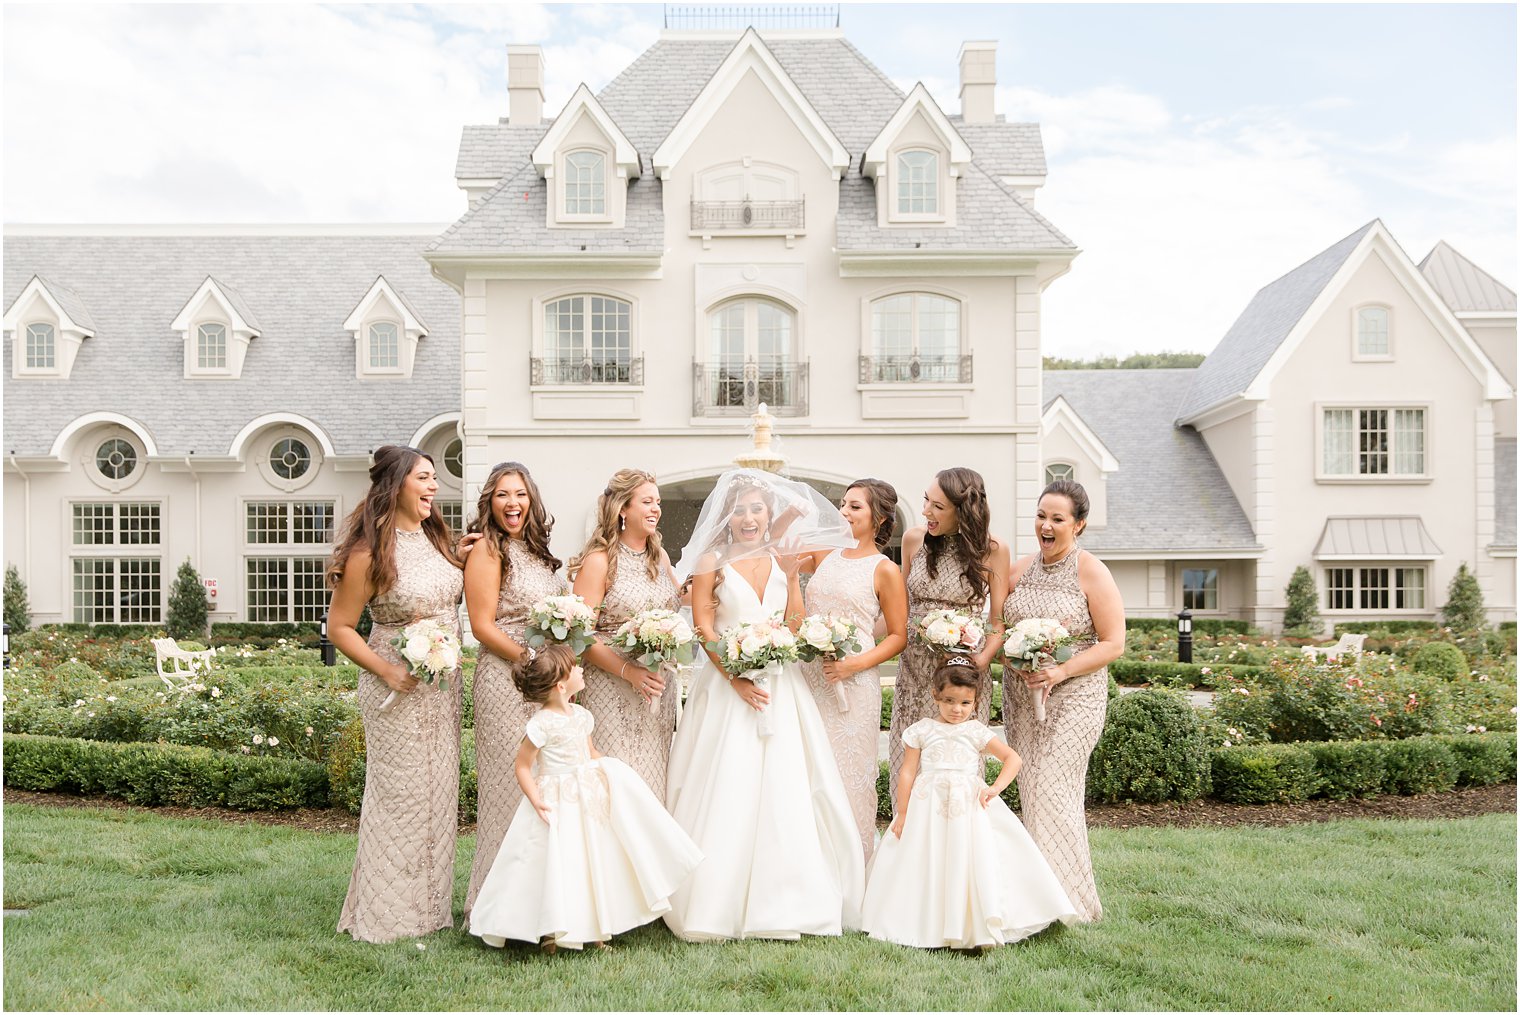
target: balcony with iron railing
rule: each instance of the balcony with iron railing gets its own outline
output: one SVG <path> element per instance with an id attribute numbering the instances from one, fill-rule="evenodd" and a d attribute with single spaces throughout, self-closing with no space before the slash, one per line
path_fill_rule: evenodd
<path id="1" fill-rule="evenodd" d="M 761 201 L 747 199 L 739 201 L 706 201 L 692 200 L 691 205 L 691 231 L 703 233 L 736 232 L 801 233 L 805 227 L 805 200 Z"/>
<path id="2" fill-rule="evenodd" d="M 530 383 L 534 386 L 575 385 L 639 385 L 643 384 L 644 362 L 643 357 L 613 356 L 547 358 L 533 357 L 530 361 Z"/>
<path id="3" fill-rule="evenodd" d="M 753 413 L 761 402 L 766 403 L 770 412 L 778 416 L 804 416 L 808 414 L 808 364 L 786 361 L 693 363 L 693 416 L 744 416 Z"/>
<path id="4" fill-rule="evenodd" d="M 967 354 L 956 356 L 923 356 L 917 355 L 859 356 L 859 384 L 942 383 L 970 384 L 973 380 L 972 355 Z"/>

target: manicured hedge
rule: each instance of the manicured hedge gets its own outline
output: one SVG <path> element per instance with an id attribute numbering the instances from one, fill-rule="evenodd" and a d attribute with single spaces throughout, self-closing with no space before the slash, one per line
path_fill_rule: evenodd
<path id="1" fill-rule="evenodd" d="M 361 811 L 366 776 L 365 745 L 362 722 L 357 718 L 342 730 L 328 753 L 326 770 L 331 804 L 357 814 Z M 473 730 L 467 729 L 462 731 L 461 746 L 459 800 L 461 821 L 474 821 L 477 815 L 477 773 Z"/>
<path id="2" fill-rule="evenodd" d="M 1221 634 L 1250 634 L 1252 629 L 1246 620 L 1215 618 L 1202 618 L 1194 617 L 1193 628 L 1195 634 L 1214 636 Z M 1126 618 L 1126 629 L 1130 631 L 1148 631 L 1163 630 L 1175 633 L 1177 629 L 1176 617 L 1140 618 Z"/>
<path id="3" fill-rule="evenodd" d="M 40 625 L 36 630 L 41 633 L 55 632 L 79 635 L 96 639 L 142 639 L 165 636 L 166 631 L 163 625 L 119 624 L 90 624 L 70 622 Z"/>
<path id="4" fill-rule="evenodd" d="M 1088 800 L 1153 802 L 1193 800 L 1209 792 L 1210 752 L 1195 711 L 1183 696 L 1168 691 L 1148 690 L 1125 695 L 1109 704 L 1106 726 L 1090 758 L 1086 793 Z"/>
<path id="5" fill-rule="evenodd" d="M 1268 667 L 1246 664 L 1210 662 L 1206 663 L 1183 663 L 1168 661 L 1145 661 L 1122 657 L 1109 664 L 1109 674 L 1122 684 L 1151 683 L 1174 678 L 1181 678 L 1195 687 L 1207 686 L 1209 675 L 1217 676 L 1232 675 L 1242 680 L 1257 679 Z"/>
<path id="6" fill-rule="evenodd" d="M 138 805 L 215 806 L 243 810 L 269 810 L 328 806 L 328 776 L 323 766 L 311 762 L 236 754 L 207 749 L 164 744 L 98 742 L 69 738 L 8 734 L 4 739 L 4 783 L 17 789 L 110 796 Z"/>
<path id="7" fill-rule="evenodd" d="M 1321 786 L 1314 753 L 1304 745 L 1290 744 L 1268 744 L 1215 749 L 1212 755 L 1211 771 L 1213 795 L 1226 802 L 1255 804 L 1300 802 L 1314 796 Z"/>
<path id="8" fill-rule="evenodd" d="M 1364 633 L 1385 632 L 1389 634 L 1406 633 L 1433 633 L 1440 629 L 1440 625 L 1434 621 L 1422 620 L 1378 620 L 1376 621 L 1356 621 L 1336 623 L 1334 628 L 1336 636 L 1345 633 Z"/>

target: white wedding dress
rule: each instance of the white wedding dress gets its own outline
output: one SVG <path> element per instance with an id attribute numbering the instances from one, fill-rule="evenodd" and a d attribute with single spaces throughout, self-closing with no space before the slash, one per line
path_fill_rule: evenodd
<path id="1" fill-rule="evenodd" d="M 797 664 L 788 665 L 770 682 L 768 714 L 773 734 L 763 739 L 756 731 L 758 714 L 703 655 L 671 752 L 666 806 L 704 854 L 704 859 L 673 896 L 664 920 L 677 936 L 688 941 L 757 938 L 795 939 L 804 934 L 833 936 L 857 927 L 864 886 L 864 856 L 859 835 L 819 710 Z M 717 593 L 716 629 L 762 620 L 786 608 L 787 580 L 774 561 L 760 599 L 741 575 L 727 566 Z"/>

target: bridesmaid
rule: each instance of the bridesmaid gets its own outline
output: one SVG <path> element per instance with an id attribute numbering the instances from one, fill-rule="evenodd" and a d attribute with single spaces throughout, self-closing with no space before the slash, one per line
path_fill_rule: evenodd
<path id="1" fill-rule="evenodd" d="M 471 553 L 465 566 L 464 593 L 473 633 L 481 644 L 473 684 L 478 785 L 476 849 L 465 904 L 465 923 L 523 795 L 515 774 L 515 760 L 525 727 L 537 706 L 523 698 L 514 681 L 513 670 L 531 662 L 536 653 L 524 643 L 527 614 L 534 603 L 547 596 L 567 593 L 568 585 L 558 573 L 561 563 L 548 549 L 553 520 L 544 507 L 538 489 L 526 467 L 516 461 L 496 465 L 484 483 L 471 529 L 484 533 L 479 549 Z"/>
<path id="2" fill-rule="evenodd" d="M 941 655 L 922 643 L 915 634 L 919 620 L 936 609 L 955 609 L 980 618 L 990 596 L 990 611 L 986 642 L 973 656 L 980 675 L 977 720 L 989 724 L 991 690 L 990 665 L 1003 642 L 1002 615 L 1011 556 L 1006 545 L 989 535 L 990 517 L 983 477 L 974 470 L 960 467 L 941 470 L 925 492 L 922 513 L 926 523 L 905 533 L 902 547 L 908 606 L 908 644 L 902 653 L 894 692 L 889 739 L 889 765 L 892 797 L 896 799 L 897 775 L 904 756 L 903 732 L 917 721 L 939 715 L 932 697 L 932 677 Z"/>
<path id="3" fill-rule="evenodd" d="M 1107 665 L 1124 652 L 1125 620 L 1121 595 L 1107 567 L 1077 544 L 1091 507 L 1083 486 L 1063 479 L 1047 485 L 1038 503 L 1034 529 L 1041 549 L 1019 560 L 1011 573 L 1013 587 L 1002 613 L 1007 626 L 1029 618 L 1058 619 L 1077 641 L 1077 652 L 1068 661 L 1037 671 L 1007 671 L 1003 686 L 1003 713 L 1009 744 L 1025 763 L 1017 776 L 1023 823 L 1057 875 L 1083 921 L 1096 921 L 1103 914 L 1093 877 L 1084 809 L 1085 785 L 1089 757 L 1104 727 L 1108 697 Z M 1034 694 L 1048 690 L 1044 722 L 1034 719 Z"/>
<path id="4" fill-rule="evenodd" d="M 819 708 L 846 790 L 868 864 L 874 848 L 877 808 L 877 754 L 881 701 L 881 682 L 878 666 L 898 655 L 906 644 L 907 598 L 900 569 L 881 552 L 891 539 L 896 523 L 897 494 L 890 485 L 878 479 L 861 479 L 851 484 L 840 501 L 840 512 L 859 544 L 853 549 L 826 551 L 810 555 L 813 574 L 804 591 L 806 614 L 828 614 L 855 622 L 861 631 L 865 651 L 842 659 L 807 663 L 802 666 Z M 879 619 L 885 622 L 886 637 L 876 644 L 874 632 Z M 847 707 L 840 705 L 841 690 Z"/>
<path id="5" fill-rule="evenodd" d="M 448 690 L 422 684 L 411 675 L 390 641 L 402 628 L 423 618 L 439 620 L 458 632 L 458 605 L 463 581 L 446 522 L 432 508 L 438 485 L 432 458 L 415 448 L 386 445 L 375 451 L 369 492 L 346 520 L 326 576 L 333 591 L 329 614 L 330 640 L 361 668 L 357 693 L 366 739 L 366 777 L 355 862 L 338 927 L 358 940 L 378 943 L 426 934 L 452 925 L 453 871 L 458 814 L 461 684 L 457 672 L 447 677 Z M 370 606 L 374 625 L 367 642 L 354 629 L 367 602 Z M 399 696 L 384 712 L 380 708 L 393 690 Z"/>
<path id="6" fill-rule="evenodd" d="M 581 554 L 568 563 L 575 590 L 598 614 L 597 633 L 606 638 L 633 615 L 652 609 L 680 610 L 681 602 L 669 558 L 661 543 L 658 526 L 661 515 L 660 492 L 653 475 L 636 469 L 623 469 L 614 474 L 599 498 L 596 529 Z M 599 641 L 586 650 L 584 705 L 594 716 L 598 749 L 632 766 L 662 802 L 665 796 L 666 774 L 680 688 L 677 682 L 667 686 L 659 676 Z M 650 701 L 659 695 L 657 710 L 651 712 Z"/>

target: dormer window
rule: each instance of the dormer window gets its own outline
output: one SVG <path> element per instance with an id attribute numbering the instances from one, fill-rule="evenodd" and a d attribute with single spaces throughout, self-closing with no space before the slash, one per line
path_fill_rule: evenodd
<path id="1" fill-rule="evenodd" d="M 1378 305 L 1359 307 L 1355 313 L 1355 335 L 1354 360 L 1387 360 L 1392 358 L 1392 352 L 1389 307 Z"/>
<path id="2" fill-rule="evenodd" d="M 898 224 L 917 226 L 931 223 L 937 226 L 956 226 L 957 182 L 971 164 L 971 149 L 920 82 L 868 146 L 862 158 L 862 173 L 875 181 L 879 226 Z"/>
<path id="3" fill-rule="evenodd" d="M 202 323 L 197 326 L 197 369 L 208 371 L 214 370 L 221 371 L 227 369 L 227 327 L 220 323 Z"/>
<path id="4" fill-rule="evenodd" d="M 368 365 L 371 370 L 379 371 L 400 369 L 400 347 L 398 326 L 392 322 L 376 322 L 369 325 L 368 332 Z"/>
<path id="5" fill-rule="evenodd" d="M 427 334 L 428 329 L 404 294 L 392 287 L 382 275 L 372 285 L 342 325 L 354 336 L 356 376 L 362 379 L 385 379 L 410 377 L 419 340 Z"/>
<path id="6" fill-rule="evenodd" d="M 565 159 L 564 206 L 566 215 L 602 217 L 606 215 L 606 203 L 605 158 L 602 153 L 594 151 L 577 151 L 569 154 Z"/>
<path id="7" fill-rule="evenodd" d="M 632 143 L 582 83 L 532 152 L 533 166 L 549 187 L 545 226 L 584 228 L 588 225 L 618 229 L 625 224 L 627 183 L 640 175 L 640 158 Z"/>
<path id="8" fill-rule="evenodd" d="M 26 329 L 26 369 L 31 370 L 53 370 L 56 366 L 56 331 L 52 323 L 30 323 Z"/>
<path id="9" fill-rule="evenodd" d="M 83 341 L 94 336 L 94 324 L 81 299 L 72 290 L 34 275 L 3 315 L 3 330 L 10 336 L 13 377 L 67 378 Z"/>
<path id="10" fill-rule="evenodd" d="M 259 336 L 261 328 L 238 291 L 208 276 L 170 325 L 173 330 L 180 333 L 184 346 L 184 376 L 193 379 L 236 379 L 240 374 L 250 341 Z"/>
<path id="11" fill-rule="evenodd" d="M 935 216 L 939 214 L 938 190 L 939 160 L 937 153 L 923 150 L 911 150 L 899 154 L 897 160 L 897 211 L 898 215 Z"/>

